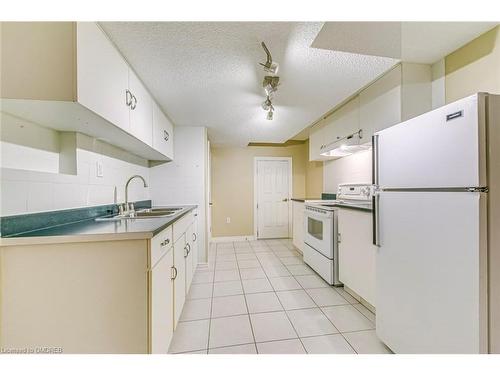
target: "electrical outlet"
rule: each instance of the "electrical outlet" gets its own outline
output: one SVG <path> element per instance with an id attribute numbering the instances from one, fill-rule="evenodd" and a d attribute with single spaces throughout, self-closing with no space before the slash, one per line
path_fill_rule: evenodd
<path id="1" fill-rule="evenodd" d="M 103 177 L 103 165 L 101 161 L 97 161 L 96 164 L 96 171 L 97 171 L 96 173 L 97 177 Z"/>
<path id="2" fill-rule="evenodd" d="M 231 218 L 230 217 L 226 217 L 226 223 L 229 224 L 230 224 L 231 220 Z"/>

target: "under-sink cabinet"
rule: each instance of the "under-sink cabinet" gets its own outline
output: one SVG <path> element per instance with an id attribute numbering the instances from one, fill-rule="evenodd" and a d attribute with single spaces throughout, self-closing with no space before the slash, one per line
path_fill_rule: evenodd
<path id="1" fill-rule="evenodd" d="M 194 222 L 196 213 L 191 212 L 151 239 L 151 259 L 155 253 L 161 253 L 159 262 L 151 268 L 151 299 L 150 303 L 151 309 L 151 353 L 167 353 L 171 338 L 181 316 L 186 297 L 189 291 L 195 270 L 198 264 L 198 259 L 194 256 L 192 243 Z"/>
<path id="2" fill-rule="evenodd" d="M 298 201 L 292 201 L 293 209 L 293 223 L 292 227 L 293 239 L 293 244 L 302 254 L 304 247 L 304 215 L 305 203 Z"/>

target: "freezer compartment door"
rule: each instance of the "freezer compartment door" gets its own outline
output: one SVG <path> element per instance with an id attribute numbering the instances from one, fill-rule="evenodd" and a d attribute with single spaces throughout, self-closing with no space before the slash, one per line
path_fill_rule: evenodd
<path id="1" fill-rule="evenodd" d="M 485 181 L 480 181 L 480 163 L 485 162 L 480 156 L 479 141 L 484 131 L 484 122 L 479 120 L 480 112 L 478 105 L 479 96 L 475 95 L 450 104 L 384 130 L 376 134 L 375 146 L 377 183 L 382 188 L 449 188 L 485 186 Z"/>
<path id="2" fill-rule="evenodd" d="M 485 247 L 480 245 L 481 230 L 479 217 L 485 213 L 481 207 L 486 196 L 479 193 L 411 192 L 381 192 L 378 208 L 380 243 L 376 260 L 376 299 L 377 303 L 376 326 L 378 337 L 396 353 L 478 353 L 486 350 L 486 296 L 486 267 L 484 261 Z"/>

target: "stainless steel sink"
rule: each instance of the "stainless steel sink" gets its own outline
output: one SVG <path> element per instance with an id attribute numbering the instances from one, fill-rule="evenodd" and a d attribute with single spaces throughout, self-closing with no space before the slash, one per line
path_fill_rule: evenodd
<path id="1" fill-rule="evenodd" d="M 150 211 L 136 212 L 134 217 L 130 217 L 133 218 L 143 218 L 160 217 L 171 216 L 175 215 L 178 211 L 166 210 L 159 210 L 155 211 Z"/>
<path id="2" fill-rule="evenodd" d="M 123 215 L 118 215 L 107 217 L 101 217 L 94 219 L 97 221 L 115 221 L 135 219 L 140 219 L 157 218 L 168 217 L 173 216 L 183 209 L 182 207 L 175 207 L 171 208 L 163 207 L 156 207 L 158 208 L 142 209 L 135 212 L 134 217 L 129 214 Z"/>

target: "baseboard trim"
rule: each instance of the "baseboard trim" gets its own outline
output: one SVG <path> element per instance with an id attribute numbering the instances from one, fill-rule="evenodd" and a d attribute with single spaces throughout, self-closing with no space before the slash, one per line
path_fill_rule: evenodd
<path id="1" fill-rule="evenodd" d="M 230 242 L 247 241 L 251 241 L 255 240 L 255 236 L 251 235 L 247 236 L 238 236 L 218 237 L 213 237 L 211 238 L 211 242 L 216 242 L 214 243 L 223 242 Z"/>

